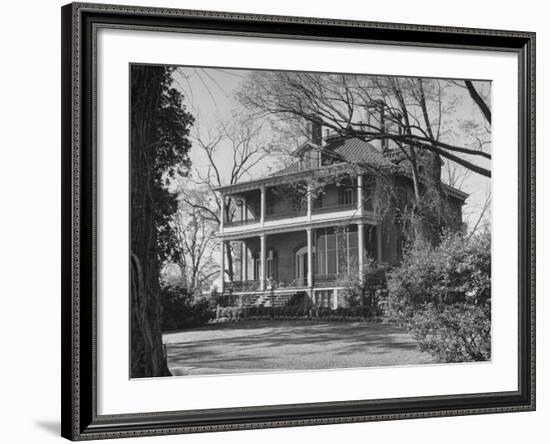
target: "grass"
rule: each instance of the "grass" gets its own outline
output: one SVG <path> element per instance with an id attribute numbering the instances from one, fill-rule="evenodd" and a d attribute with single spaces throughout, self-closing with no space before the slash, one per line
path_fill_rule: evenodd
<path id="1" fill-rule="evenodd" d="M 404 330 L 391 325 L 379 323 L 345 322 L 274 321 L 251 321 L 244 322 L 208 325 L 197 329 L 166 333 L 162 336 L 167 348 L 168 363 L 173 375 L 190 375 L 272 371 L 321 369 L 426 364 L 434 362 L 430 355 L 420 351 L 414 339 Z"/>

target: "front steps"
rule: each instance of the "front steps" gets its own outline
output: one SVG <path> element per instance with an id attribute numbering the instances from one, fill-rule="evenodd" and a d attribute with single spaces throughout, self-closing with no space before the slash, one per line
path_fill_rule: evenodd
<path id="1" fill-rule="evenodd" d="M 268 291 L 239 295 L 234 295 L 234 306 L 242 306 L 243 308 L 252 307 L 282 307 L 287 305 L 290 300 L 298 295 L 307 296 L 306 292 L 302 290 L 293 289 L 291 290 L 286 290 L 282 292 L 274 292 L 272 293 Z"/>

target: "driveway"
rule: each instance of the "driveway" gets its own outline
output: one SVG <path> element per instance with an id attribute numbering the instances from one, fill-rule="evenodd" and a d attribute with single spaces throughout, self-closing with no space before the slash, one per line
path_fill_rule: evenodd
<path id="1" fill-rule="evenodd" d="M 427 353 L 421 352 L 413 338 L 404 330 L 391 325 L 379 323 L 345 322 L 271 321 L 252 321 L 235 323 L 215 324 L 191 330 L 165 333 L 162 338 L 167 347 L 168 365 L 174 375 L 191 375 L 272 371 L 342 368 L 401 365 L 415 365 L 433 363 L 433 358 Z"/>

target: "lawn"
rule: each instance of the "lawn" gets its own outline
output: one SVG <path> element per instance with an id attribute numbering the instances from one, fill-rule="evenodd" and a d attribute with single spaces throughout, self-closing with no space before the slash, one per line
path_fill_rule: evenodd
<path id="1" fill-rule="evenodd" d="M 406 331 L 391 325 L 380 323 L 346 322 L 274 321 L 251 321 L 237 323 L 215 324 L 189 330 L 165 333 L 162 338 L 167 347 L 168 363 L 173 375 L 192 375 L 290 370 L 344 368 L 399 365 L 414 365 L 432 363 L 433 359 L 429 354 L 420 351 L 416 342 Z"/>

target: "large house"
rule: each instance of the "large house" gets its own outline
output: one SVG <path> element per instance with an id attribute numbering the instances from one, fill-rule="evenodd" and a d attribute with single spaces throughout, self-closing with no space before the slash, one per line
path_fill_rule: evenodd
<path id="1" fill-rule="evenodd" d="M 396 210 L 384 210 L 383 200 L 397 196 L 402 205 L 410 199 L 413 191 L 411 178 L 406 169 L 396 162 L 395 150 L 382 142 L 371 143 L 355 138 L 346 138 L 327 134 L 323 138 L 321 126 L 313 124 L 311 140 L 305 143 L 294 152 L 296 161 L 288 167 L 262 178 L 216 188 L 223 201 L 218 235 L 221 241 L 221 294 L 227 296 L 235 303 L 246 305 L 282 305 L 296 295 L 302 296 L 312 305 L 334 308 L 343 305 L 342 290 L 350 280 L 361 279 L 363 268 L 369 257 L 377 261 L 392 264 L 400 260 L 404 243 L 404 234 Z M 449 210 L 458 225 L 462 223 L 462 208 L 467 194 L 441 183 Z M 380 193 L 381 173 L 396 193 Z M 226 255 L 230 244 L 232 255 Z M 231 218 L 226 214 L 231 207 Z"/>

